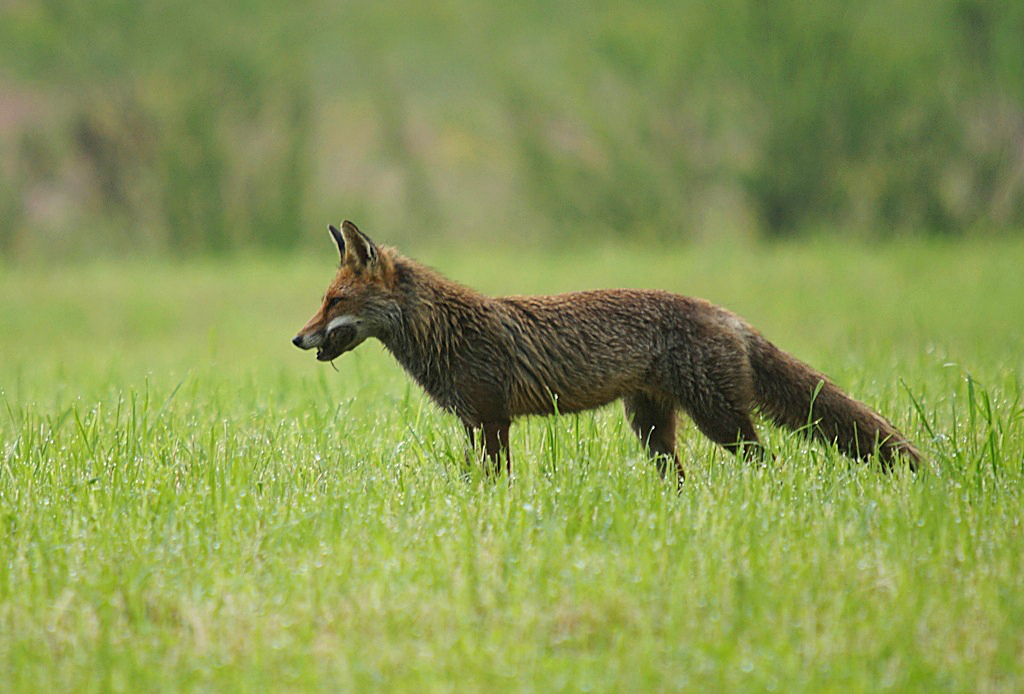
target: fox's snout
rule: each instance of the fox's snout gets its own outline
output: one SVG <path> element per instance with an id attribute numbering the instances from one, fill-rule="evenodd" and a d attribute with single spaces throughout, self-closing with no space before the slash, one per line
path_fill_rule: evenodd
<path id="1" fill-rule="evenodd" d="M 306 350 L 318 347 L 324 342 L 324 330 L 317 330 L 311 331 L 307 330 L 303 330 L 292 339 L 292 343 L 297 347 L 301 349 Z"/>
<path id="2" fill-rule="evenodd" d="M 348 315 L 334 318 L 324 326 L 313 329 L 304 329 L 291 340 L 296 347 L 305 350 L 317 348 L 317 359 L 323 361 L 329 361 L 357 346 L 365 339 L 366 335 L 360 332 L 361 321 L 356 317 Z"/>

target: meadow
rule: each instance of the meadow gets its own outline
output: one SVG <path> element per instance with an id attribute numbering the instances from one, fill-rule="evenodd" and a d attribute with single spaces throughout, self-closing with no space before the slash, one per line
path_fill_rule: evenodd
<path id="1" fill-rule="evenodd" d="M 523 420 L 512 428 L 514 479 L 495 481 L 466 466 L 461 428 L 436 410 L 375 342 L 326 365 L 293 348 L 288 340 L 314 310 L 336 262 L 325 234 L 322 254 L 281 258 L 259 255 L 194 261 L 97 259 L 71 265 L 21 264 L 0 271 L 0 691 L 90 691 L 308 689 L 344 690 L 819 690 L 1018 691 L 1024 687 L 1024 412 L 1020 375 L 1024 364 L 1024 242 L 1017 240 L 905 241 L 872 247 L 829 240 L 744 246 L 635 247 L 600 242 L 569 248 L 430 247 L 419 255 L 449 275 L 491 293 L 551 292 L 594 286 L 654 286 L 712 299 L 744 315 L 776 343 L 824 370 L 851 393 L 881 410 L 916 442 L 928 459 L 921 473 L 885 473 L 761 424 L 775 461 L 756 467 L 729 456 L 684 425 L 678 445 L 689 475 L 679 494 L 645 459 L 616 406 L 579 416 Z"/>

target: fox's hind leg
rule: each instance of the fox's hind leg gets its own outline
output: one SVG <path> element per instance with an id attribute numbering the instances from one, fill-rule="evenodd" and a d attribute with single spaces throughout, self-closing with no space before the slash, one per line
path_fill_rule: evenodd
<path id="1" fill-rule="evenodd" d="M 623 398 L 626 413 L 633 430 L 646 447 L 649 453 L 654 458 L 662 477 L 667 473 L 667 464 L 669 460 L 673 461 L 679 480 L 684 480 L 685 474 L 681 463 L 675 452 L 675 435 L 676 417 L 674 408 L 671 404 L 656 400 L 646 395 L 639 394 Z"/>
<path id="2" fill-rule="evenodd" d="M 763 449 L 749 416 L 736 411 L 722 411 L 716 414 L 703 410 L 699 413 L 690 413 L 693 420 L 702 433 L 734 455 L 742 448 L 743 455 L 746 460 L 753 460 L 762 458 L 764 454 Z"/>
<path id="3" fill-rule="evenodd" d="M 690 416 L 700 431 L 713 441 L 733 454 L 742 449 L 745 460 L 762 459 L 764 452 L 751 419 L 754 399 L 753 373 L 741 349 L 737 348 L 734 352 L 724 351 L 708 356 L 704 363 L 685 377 L 677 381 L 675 390 L 679 403 Z"/>
<path id="4" fill-rule="evenodd" d="M 730 400 L 723 391 L 708 392 L 696 403 L 689 405 L 686 410 L 700 431 L 713 441 L 735 455 L 742 447 L 743 457 L 748 460 L 763 458 L 764 452 L 750 417 L 749 408 L 742 403 Z"/>

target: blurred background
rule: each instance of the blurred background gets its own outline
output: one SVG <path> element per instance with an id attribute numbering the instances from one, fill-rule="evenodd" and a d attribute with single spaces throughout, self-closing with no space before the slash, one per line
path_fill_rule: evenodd
<path id="1" fill-rule="evenodd" d="M 322 227 L 348 216 L 380 239 L 408 245 L 439 241 L 573 242 L 615 235 L 645 241 L 742 240 L 817 233 L 873 238 L 907 234 L 953 236 L 1004 234 L 1024 229 L 1024 4 L 1019 0 L 817 0 L 754 0 L 551 3 L 532 0 L 421 0 L 417 2 L 220 0 L 0 0 L 0 258 L 108 256 L 128 253 L 213 254 L 245 249 L 280 251 L 323 248 Z"/>

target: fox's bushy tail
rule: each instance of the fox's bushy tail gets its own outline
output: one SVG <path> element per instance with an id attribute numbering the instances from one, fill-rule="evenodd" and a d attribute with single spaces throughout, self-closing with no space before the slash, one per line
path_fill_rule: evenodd
<path id="1" fill-rule="evenodd" d="M 865 405 L 849 397 L 825 376 L 755 333 L 749 339 L 749 356 L 754 375 L 755 400 L 760 411 L 776 423 L 793 430 L 803 430 L 828 443 L 834 443 L 840 451 L 851 458 L 866 459 L 876 452 L 884 466 L 891 467 L 896 461 L 897 456 L 902 457 L 911 470 L 916 470 L 921 460 L 920 452 L 886 419 Z"/>

